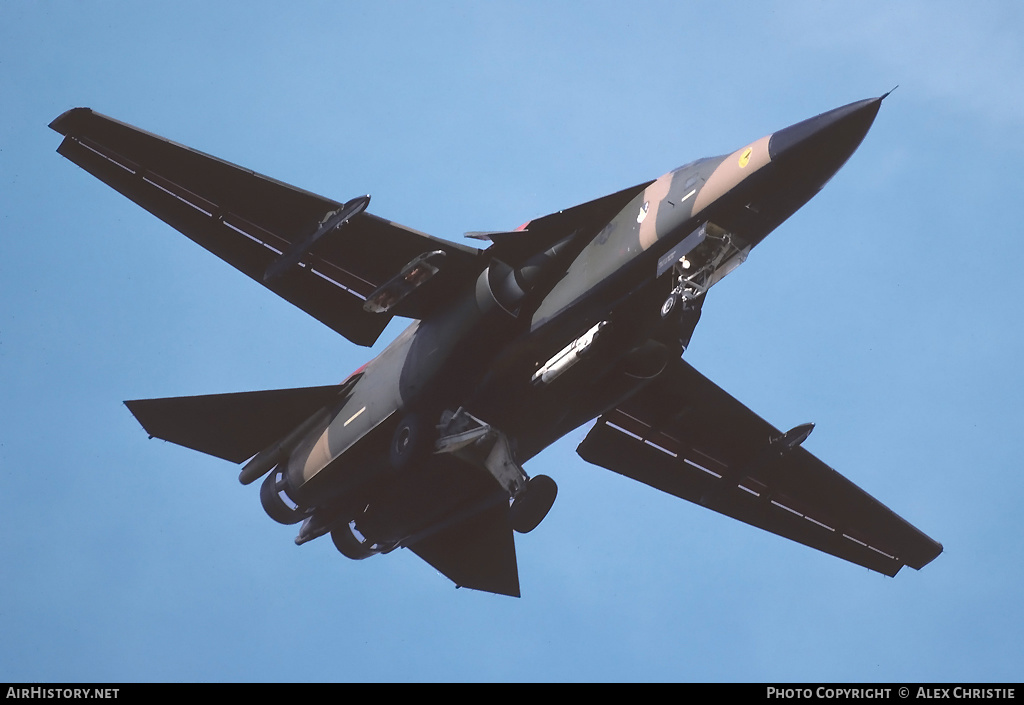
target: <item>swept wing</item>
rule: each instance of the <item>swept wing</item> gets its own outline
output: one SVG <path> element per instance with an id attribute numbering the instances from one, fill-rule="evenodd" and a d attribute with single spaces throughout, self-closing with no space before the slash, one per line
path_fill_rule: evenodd
<path id="1" fill-rule="evenodd" d="M 893 577 L 904 564 L 919 569 L 942 553 L 941 546 L 793 441 L 791 435 L 780 432 L 680 359 L 650 386 L 609 413 L 604 414 L 578 448 L 578 454 L 586 460 L 689 501 Z"/>
<path id="2" fill-rule="evenodd" d="M 476 249 L 435 238 L 362 211 L 337 230 L 321 238 L 300 263 L 265 281 L 268 270 L 297 244 L 309 239 L 342 208 L 342 204 L 170 141 L 85 108 L 77 108 L 60 115 L 49 127 L 66 136 L 57 151 L 222 259 L 357 344 L 371 346 L 392 317 L 363 310 L 364 300 L 418 255 L 439 250 L 446 254 L 444 266 L 430 297 L 439 298 L 478 269 Z"/>

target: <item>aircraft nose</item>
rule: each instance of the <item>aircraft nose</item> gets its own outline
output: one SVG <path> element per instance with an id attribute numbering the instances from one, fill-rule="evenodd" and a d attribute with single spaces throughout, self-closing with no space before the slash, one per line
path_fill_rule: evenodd
<path id="1" fill-rule="evenodd" d="M 768 147 L 770 158 L 773 163 L 787 163 L 807 176 L 815 175 L 823 182 L 828 180 L 846 161 L 858 147 L 873 123 L 884 96 L 858 101 L 832 110 L 782 129 L 771 135 Z"/>

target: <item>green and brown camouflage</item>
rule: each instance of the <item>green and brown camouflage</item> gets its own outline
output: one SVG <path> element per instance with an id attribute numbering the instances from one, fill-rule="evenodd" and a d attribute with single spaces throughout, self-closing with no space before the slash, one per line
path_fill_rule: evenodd
<path id="1" fill-rule="evenodd" d="M 553 479 L 527 475 L 523 465 L 567 432 L 596 419 L 577 453 L 590 462 L 774 533 L 892 576 L 905 564 L 919 569 L 939 555 L 941 546 L 802 448 L 812 423 L 782 433 L 694 370 L 681 357 L 697 325 L 708 290 L 746 259 L 752 249 L 817 192 L 855 151 L 874 120 L 884 96 L 849 104 L 767 135 L 724 156 L 700 159 L 647 182 L 529 222 L 515 231 L 468 234 L 492 243 L 484 250 L 435 238 L 368 213 L 369 195 L 341 204 L 203 154 L 86 109 L 70 110 L 50 125 L 65 137 L 58 151 L 235 267 L 358 344 L 371 345 L 394 315 L 415 319 L 383 352 L 337 386 L 125 402 L 151 435 L 244 464 L 239 477 L 245 485 L 267 475 L 259 492 L 264 509 L 276 522 L 302 524 L 295 542 L 301 544 L 329 533 L 341 553 L 356 559 L 407 547 L 460 586 L 519 596 L 514 533 L 534 530 L 556 499 Z"/>

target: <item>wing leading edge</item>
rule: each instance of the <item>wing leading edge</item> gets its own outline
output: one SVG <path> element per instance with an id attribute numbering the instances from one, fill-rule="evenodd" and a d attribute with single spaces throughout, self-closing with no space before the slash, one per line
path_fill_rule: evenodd
<path id="1" fill-rule="evenodd" d="M 721 513 L 892 577 L 906 564 L 918 570 L 942 553 L 941 546 L 800 446 L 786 449 L 782 434 L 681 359 L 650 386 L 609 413 L 602 416 L 577 450 L 587 461 Z"/>

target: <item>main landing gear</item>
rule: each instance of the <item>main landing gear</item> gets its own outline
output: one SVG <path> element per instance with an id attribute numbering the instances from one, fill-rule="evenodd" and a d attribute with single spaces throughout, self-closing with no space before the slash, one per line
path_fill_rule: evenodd
<path id="1" fill-rule="evenodd" d="M 551 508 L 557 496 L 557 485 L 553 479 L 545 475 L 537 475 L 530 479 L 527 484 L 514 499 L 510 509 L 510 522 L 514 530 L 519 533 L 529 533 L 541 523 Z"/>
<path id="2" fill-rule="evenodd" d="M 507 493 L 511 501 L 510 518 L 513 529 L 520 533 L 528 533 L 538 526 L 546 516 L 554 502 L 557 494 L 557 484 L 550 477 L 539 475 L 531 479 L 515 460 L 510 440 L 505 433 L 478 419 L 461 408 L 455 412 L 446 412 L 442 419 L 441 436 L 435 445 L 436 453 L 449 453 L 489 473 Z"/>

